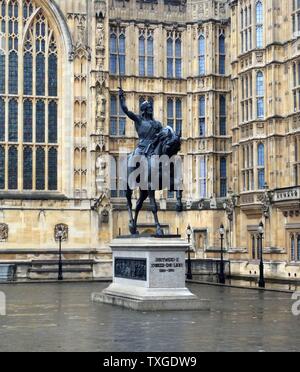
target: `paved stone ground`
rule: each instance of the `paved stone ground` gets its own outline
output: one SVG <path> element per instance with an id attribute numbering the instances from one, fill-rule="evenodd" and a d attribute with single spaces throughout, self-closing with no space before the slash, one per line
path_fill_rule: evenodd
<path id="1" fill-rule="evenodd" d="M 246 290 L 197 285 L 191 285 L 192 292 L 200 296 L 211 300 L 212 312 L 193 312 L 139 313 L 111 306 L 90 303 L 91 293 L 105 288 L 107 284 L 91 283 L 61 284 L 29 284 L 0 286 L 0 291 L 5 292 L 7 299 L 7 316 L 0 316 L 0 351 L 117 351 L 121 352 L 132 351 L 156 352 L 211 351 L 300 351 L 300 317 L 293 316 L 291 312 L 292 301 L 290 294 Z"/>

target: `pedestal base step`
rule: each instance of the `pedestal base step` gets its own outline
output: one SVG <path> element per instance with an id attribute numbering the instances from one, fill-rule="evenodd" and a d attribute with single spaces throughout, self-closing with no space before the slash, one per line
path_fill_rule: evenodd
<path id="1" fill-rule="evenodd" d="M 125 297 L 118 295 L 107 294 L 102 292 L 103 293 L 96 293 L 92 294 L 92 301 L 96 303 L 100 303 L 118 306 L 137 311 L 149 311 L 147 312 L 161 311 L 210 311 L 210 304 L 208 300 L 201 300 L 194 296 L 190 298 L 169 298 L 171 299 L 164 298 L 154 299 L 156 298 L 146 299 L 139 299 L 135 298 Z"/>

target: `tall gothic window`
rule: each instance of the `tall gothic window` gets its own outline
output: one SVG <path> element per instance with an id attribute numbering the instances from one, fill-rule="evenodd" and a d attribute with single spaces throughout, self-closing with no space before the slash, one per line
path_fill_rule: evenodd
<path id="1" fill-rule="evenodd" d="M 219 108 L 220 112 L 219 123 L 219 132 L 221 136 L 225 136 L 227 134 L 226 125 L 226 96 L 222 95 L 221 95 L 219 99 Z"/>
<path id="2" fill-rule="evenodd" d="M 182 43 L 180 35 L 176 35 L 172 33 L 168 36 L 167 41 L 167 77 L 170 78 L 176 78 L 180 79 L 182 76 Z"/>
<path id="3" fill-rule="evenodd" d="M 258 146 L 257 150 L 258 168 L 258 189 L 260 190 L 264 189 L 265 185 L 265 149 L 264 144 L 260 143 Z"/>
<path id="4" fill-rule="evenodd" d="M 240 19 L 240 25 L 241 45 L 241 52 L 243 53 L 247 52 L 252 49 L 252 8 L 251 6 L 247 7 L 247 6 L 241 10 Z"/>
<path id="5" fill-rule="evenodd" d="M 120 73 L 121 75 L 125 75 L 126 67 L 126 42 L 125 31 L 123 30 L 118 31 L 114 29 L 111 30 L 110 39 L 110 73 L 115 75 Z"/>
<path id="6" fill-rule="evenodd" d="M 263 27 L 264 19 L 263 10 L 263 6 L 262 1 L 257 1 L 256 6 L 256 47 L 259 48 L 263 48 Z"/>
<path id="7" fill-rule="evenodd" d="M 121 107 L 117 96 L 115 95 L 111 95 L 110 102 L 110 135 L 113 136 L 125 136 L 126 130 L 126 117 Z"/>
<path id="8" fill-rule="evenodd" d="M 226 64 L 226 53 L 225 42 L 225 38 L 224 34 L 221 34 L 219 37 L 219 74 L 221 75 L 225 75 L 226 69 L 225 62 Z"/>
<path id="9" fill-rule="evenodd" d="M 183 115 L 182 114 L 182 100 L 178 98 L 177 99 L 169 98 L 167 102 L 167 121 L 169 127 L 173 128 L 178 134 L 183 131 L 182 130 Z"/>
<path id="10" fill-rule="evenodd" d="M 201 96 L 199 99 L 199 136 L 201 137 L 205 137 L 206 133 L 206 107 L 205 96 Z"/>
<path id="11" fill-rule="evenodd" d="M 300 1 L 298 0 L 292 0 L 293 2 L 293 12 L 292 16 L 293 28 L 293 32 L 297 37 L 300 33 Z"/>
<path id="12" fill-rule="evenodd" d="M 257 99 L 256 97 L 257 103 L 257 118 L 259 119 L 263 119 L 264 117 L 264 76 L 262 72 L 260 70 L 257 74 L 256 79 L 256 93 Z"/>
<path id="13" fill-rule="evenodd" d="M 204 35 L 200 35 L 198 43 L 199 64 L 199 75 L 205 75 L 206 71 L 206 60 L 205 56 L 206 52 L 206 44 Z"/>
<path id="14" fill-rule="evenodd" d="M 227 159 L 225 158 L 221 158 L 220 161 L 220 197 L 226 197 L 227 195 Z"/>
<path id="15" fill-rule="evenodd" d="M 205 156 L 201 156 L 200 159 L 200 198 L 206 198 L 207 196 L 207 161 Z"/>
<path id="16" fill-rule="evenodd" d="M 139 38 L 139 74 L 140 76 L 144 76 L 153 77 L 154 75 L 154 41 L 152 31 L 146 31 L 148 32 L 143 31 Z"/>
<path id="17" fill-rule="evenodd" d="M 58 187 L 57 175 L 58 143 L 57 115 L 58 107 L 58 55 L 56 39 L 50 23 L 41 9 L 37 12 L 34 19 L 27 24 L 29 19 L 38 7 L 33 0 L 0 0 L 0 190 L 5 191 L 11 190 L 18 191 L 26 190 L 31 191 L 57 191 Z M 26 36 L 22 34 L 27 30 Z"/>

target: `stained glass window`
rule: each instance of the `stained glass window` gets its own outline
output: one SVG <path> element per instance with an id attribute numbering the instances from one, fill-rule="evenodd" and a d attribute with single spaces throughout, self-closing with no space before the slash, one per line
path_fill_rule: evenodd
<path id="1" fill-rule="evenodd" d="M 38 147 L 36 151 L 36 190 L 45 190 L 45 152 L 43 148 L 39 147 Z"/>
<path id="2" fill-rule="evenodd" d="M 12 51 L 9 56 L 9 94 L 18 94 L 18 56 L 17 52 L 13 51 Z"/>
<path id="3" fill-rule="evenodd" d="M 27 95 L 32 95 L 32 62 L 33 64 L 32 58 L 32 54 L 28 52 L 29 53 L 25 53 L 24 58 L 24 94 Z"/>
<path id="4" fill-rule="evenodd" d="M 51 190 L 55 190 L 55 182 L 51 184 L 47 180 L 50 149 L 54 149 L 58 153 L 59 149 L 55 147 L 58 135 L 58 112 L 59 108 L 58 85 L 59 58 L 55 34 L 49 22 L 39 5 L 33 0 L 0 0 L 0 134 L 1 160 L 0 169 L 0 189 L 5 190 L 48 190 L 47 186 L 51 185 Z M 57 171 L 57 167 L 51 170 L 54 180 L 58 179 L 53 174 Z M 20 69 L 20 63 L 23 59 L 23 65 Z M 29 18 L 35 13 L 34 19 Z M 4 157 L 8 157 L 5 163 Z M 22 85 L 17 83 L 23 81 Z M 22 11 L 19 10 L 22 4 Z M 24 145 L 20 144 L 21 139 Z M 19 163 L 22 158 L 23 163 Z M 19 98 L 21 94 L 23 99 Z"/>
<path id="5" fill-rule="evenodd" d="M 55 54 L 51 54 L 49 57 L 48 73 L 49 89 L 49 96 L 57 96 L 57 57 Z"/>
<path id="6" fill-rule="evenodd" d="M 17 190 L 18 188 L 18 150 L 16 146 L 14 146 L 9 148 L 8 157 L 8 188 L 11 190 Z"/>
<path id="7" fill-rule="evenodd" d="M 23 153 L 24 164 L 23 171 L 23 186 L 24 190 L 32 190 L 32 159 L 32 148 L 30 147 L 25 147 Z"/>
<path id="8" fill-rule="evenodd" d="M 43 96 L 45 93 L 45 58 L 43 54 L 39 53 L 36 58 L 36 94 L 39 96 Z"/>
<path id="9" fill-rule="evenodd" d="M 5 188 L 5 150 L 4 146 L 0 146 L 0 190 L 4 190 Z"/>
<path id="10" fill-rule="evenodd" d="M 0 97 L 0 141 L 3 142 L 5 141 L 5 103 L 4 99 Z"/>
<path id="11" fill-rule="evenodd" d="M 57 104 L 55 101 L 51 101 L 49 104 L 48 113 L 49 113 L 48 118 L 49 116 L 48 133 L 48 142 L 53 144 L 56 143 L 57 143 Z"/>
<path id="12" fill-rule="evenodd" d="M 43 101 L 39 100 L 36 105 L 36 142 L 39 143 L 44 143 L 45 141 L 45 104 Z"/>
<path id="13" fill-rule="evenodd" d="M 57 189 L 57 150 L 56 148 L 52 148 L 49 150 L 48 157 L 48 189 L 52 191 L 58 190 Z"/>
<path id="14" fill-rule="evenodd" d="M 0 48 L 0 94 L 4 94 L 5 92 L 5 57 L 4 53 Z"/>
<path id="15" fill-rule="evenodd" d="M 12 142 L 17 142 L 18 140 L 18 101 L 15 99 L 11 99 L 9 102 L 9 124 L 8 122 L 9 130 L 9 141 Z"/>
<path id="16" fill-rule="evenodd" d="M 28 143 L 32 142 L 33 137 L 32 136 L 32 120 L 33 116 L 32 101 L 30 100 L 26 100 L 24 101 L 23 116 L 23 138 L 24 142 Z"/>

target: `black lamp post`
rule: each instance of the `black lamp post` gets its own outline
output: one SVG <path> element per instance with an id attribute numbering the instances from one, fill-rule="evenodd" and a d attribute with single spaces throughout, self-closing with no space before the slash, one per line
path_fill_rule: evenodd
<path id="1" fill-rule="evenodd" d="M 265 288 L 264 268 L 263 253 L 263 244 L 264 226 L 262 222 L 259 225 L 258 229 L 259 241 L 260 260 L 260 264 L 259 268 L 260 272 L 259 281 L 259 287 L 261 288 Z"/>
<path id="2" fill-rule="evenodd" d="M 225 278 L 224 261 L 224 249 L 223 251 L 224 245 L 224 241 L 225 231 L 223 223 L 220 227 L 219 231 L 221 240 L 221 260 L 220 267 L 219 280 L 220 284 L 224 284 L 226 283 Z"/>
<path id="3" fill-rule="evenodd" d="M 59 243 L 59 256 L 58 273 L 58 281 L 63 281 L 63 276 L 62 259 L 62 245 L 63 233 L 63 229 L 61 228 L 59 228 L 57 232 L 57 236 Z"/>
<path id="4" fill-rule="evenodd" d="M 188 225 L 186 232 L 188 239 L 188 245 L 189 243 L 188 252 L 188 261 L 187 278 L 188 280 L 192 280 L 193 278 L 192 272 L 191 257 L 191 253 L 190 246 L 191 240 L 192 230 L 190 225 Z"/>

